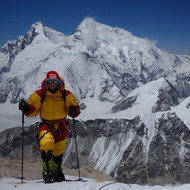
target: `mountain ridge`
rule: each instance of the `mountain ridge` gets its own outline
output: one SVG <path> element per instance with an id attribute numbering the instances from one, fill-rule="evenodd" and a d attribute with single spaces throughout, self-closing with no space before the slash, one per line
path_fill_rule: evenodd
<path id="1" fill-rule="evenodd" d="M 77 28 L 75 32 L 70 36 L 66 36 L 60 32 L 58 32 L 45 26 L 40 22 L 33 23 L 30 29 L 23 37 L 19 37 L 17 41 L 9 42 L 1 49 L 0 60 L 0 88 L 3 82 L 13 76 L 21 83 L 27 79 L 35 80 L 35 83 L 31 85 L 32 89 L 36 89 L 36 82 L 40 87 L 40 81 L 42 81 L 44 76 L 39 75 L 45 73 L 50 69 L 60 70 L 60 75 L 65 76 L 65 80 L 71 90 L 75 91 L 76 95 L 79 100 L 89 96 L 94 96 L 95 92 L 101 100 L 115 101 L 124 97 L 130 92 L 136 88 L 152 80 L 156 80 L 163 76 L 175 86 L 179 88 L 182 97 L 186 97 L 190 94 L 190 90 L 183 90 L 190 88 L 188 83 L 184 83 L 180 86 L 177 81 L 181 75 L 189 80 L 188 71 L 187 67 L 190 63 L 190 58 L 187 56 L 182 56 L 169 54 L 155 47 L 155 42 L 133 36 L 131 33 L 120 28 L 112 27 L 96 22 L 90 18 L 86 18 Z M 17 99 L 11 101 L 17 103 L 19 98 L 25 94 L 28 98 L 31 93 L 26 87 L 28 84 L 20 86 L 22 93 L 18 93 Z M 109 91 L 117 91 L 117 97 L 113 97 Z M 0 98 L 1 102 L 5 102 L 8 98 Z M 30 75 L 37 75 L 37 81 Z M 95 76 L 98 72 L 102 76 Z M 17 76 L 19 72 L 22 77 Z M 99 84 L 94 84 L 99 80 Z M 102 87 L 97 88 L 98 85 Z"/>
<path id="2" fill-rule="evenodd" d="M 134 36 L 129 32 L 121 28 L 111 27 L 97 22 L 91 18 L 86 18 L 77 28 L 73 34 L 67 37 L 63 34 L 45 26 L 41 22 L 37 22 L 31 25 L 30 29 L 23 37 L 19 37 L 17 41 L 8 42 L 1 50 L 0 57 L 0 103 L 17 103 L 22 98 L 28 99 L 33 92 L 41 87 L 41 83 L 49 70 L 55 70 L 65 79 L 66 88 L 73 92 L 79 102 L 84 107 L 89 107 L 86 102 L 97 100 L 97 102 L 105 102 L 105 104 L 99 104 L 99 110 L 105 110 L 102 106 L 110 104 L 110 110 L 116 113 L 121 111 L 125 106 L 119 108 L 118 104 L 122 105 L 122 99 L 124 101 L 131 92 L 149 82 L 158 80 L 163 77 L 170 85 L 169 89 L 173 86 L 175 96 L 174 100 L 165 98 L 165 106 L 161 108 L 157 105 L 154 111 L 167 110 L 173 105 L 178 105 L 180 100 L 181 101 L 190 95 L 190 84 L 189 86 L 190 77 L 189 73 L 190 57 L 178 55 L 169 54 L 157 48 L 155 42 L 146 39 L 142 39 Z M 168 97 L 172 97 L 171 93 L 167 92 Z M 131 101 L 127 100 L 128 104 Z"/>

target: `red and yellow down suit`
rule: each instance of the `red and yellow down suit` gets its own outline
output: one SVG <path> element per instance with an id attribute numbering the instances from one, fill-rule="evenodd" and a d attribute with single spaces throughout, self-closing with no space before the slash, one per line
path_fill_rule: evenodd
<path id="1" fill-rule="evenodd" d="M 77 109 L 77 113 L 76 118 L 80 113 L 80 109 L 76 100 L 74 96 L 70 91 L 66 90 L 66 92 L 65 101 L 62 97 L 63 91 L 65 90 L 65 86 L 64 81 L 61 77 L 59 77 L 60 83 L 59 88 L 55 93 L 51 93 L 51 92 L 47 90 L 46 83 L 46 78 L 42 83 L 41 89 L 38 90 L 34 93 L 32 95 L 27 103 L 29 104 L 30 108 L 30 109 L 29 113 L 25 113 L 26 117 L 31 117 L 36 116 L 39 112 L 41 119 L 42 117 L 42 122 L 40 125 L 39 132 L 40 146 L 40 150 L 45 150 L 43 151 L 48 152 L 49 150 L 53 150 L 52 154 L 55 156 L 61 155 L 65 150 L 66 146 L 66 141 L 68 136 L 68 132 L 69 124 L 65 119 L 68 114 L 69 116 L 69 106 L 72 105 L 76 107 Z M 45 93 L 46 94 L 44 102 L 42 102 L 43 93 Z"/>

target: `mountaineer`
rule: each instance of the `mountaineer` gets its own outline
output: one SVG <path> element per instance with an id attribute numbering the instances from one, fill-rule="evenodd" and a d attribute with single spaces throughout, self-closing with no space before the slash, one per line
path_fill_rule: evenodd
<path id="1" fill-rule="evenodd" d="M 42 120 L 39 126 L 39 148 L 41 152 L 42 166 L 43 171 L 42 172 L 43 178 L 45 183 L 57 182 L 65 180 L 65 177 L 62 171 L 62 156 L 65 150 L 66 146 L 66 141 L 68 137 L 69 129 L 69 124 L 66 120 L 67 115 L 73 118 L 77 117 L 80 113 L 80 109 L 78 104 L 73 94 L 69 91 L 65 89 L 65 84 L 63 79 L 59 76 L 57 72 L 53 71 L 49 71 L 43 81 L 40 89 L 33 93 L 28 102 L 22 99 L 19 104 L 19 109 L 23 112 L 25 116 L 30 117 L 37 116 L 38 112 Z"/>

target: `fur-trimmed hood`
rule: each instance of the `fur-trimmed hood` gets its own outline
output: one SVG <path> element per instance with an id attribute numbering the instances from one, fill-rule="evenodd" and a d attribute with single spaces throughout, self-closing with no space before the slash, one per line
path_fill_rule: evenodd
<path id="1" fill-rule="evenodd" d="M 59 80 L 58 78 L 59 82 L 59 85 L 57 91 L 58 89 L 61 93 L 62 94 L 65 89 L 65 83 L 63 78 L 59 76 Z M 45 78 L 42 83 L 41 88 L 43 92 L 43 93 L 47 93 L 48 89 L 47 88 L 47 83 L 46 82 L 47 78 Z"/>

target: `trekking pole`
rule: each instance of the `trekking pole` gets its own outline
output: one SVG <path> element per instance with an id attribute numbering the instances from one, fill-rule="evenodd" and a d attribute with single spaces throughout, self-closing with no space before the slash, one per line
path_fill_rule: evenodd
<path id="1" fill-rule="evenodd" d="M 23 165 L 24 151 L 24 113 L 22 110 L 22 155 L 21 168 L 21 183 L 23 183 L 23 170 L 24 166 L 23 168 L 24 163 Z"/>
<path id="2" fill-rule="evenodd" d="M 78 172 L 79 180 L 78 178 L 79 181 L 83 179 L 80 178 L 80 170 L 79 163 L 78 150 L 76 137 L 76 133 L 75 124 L 75 120 L 73 116 L 73 129 L 75 141 L 75 145 L 77 160 L 77 164 Z"/>

